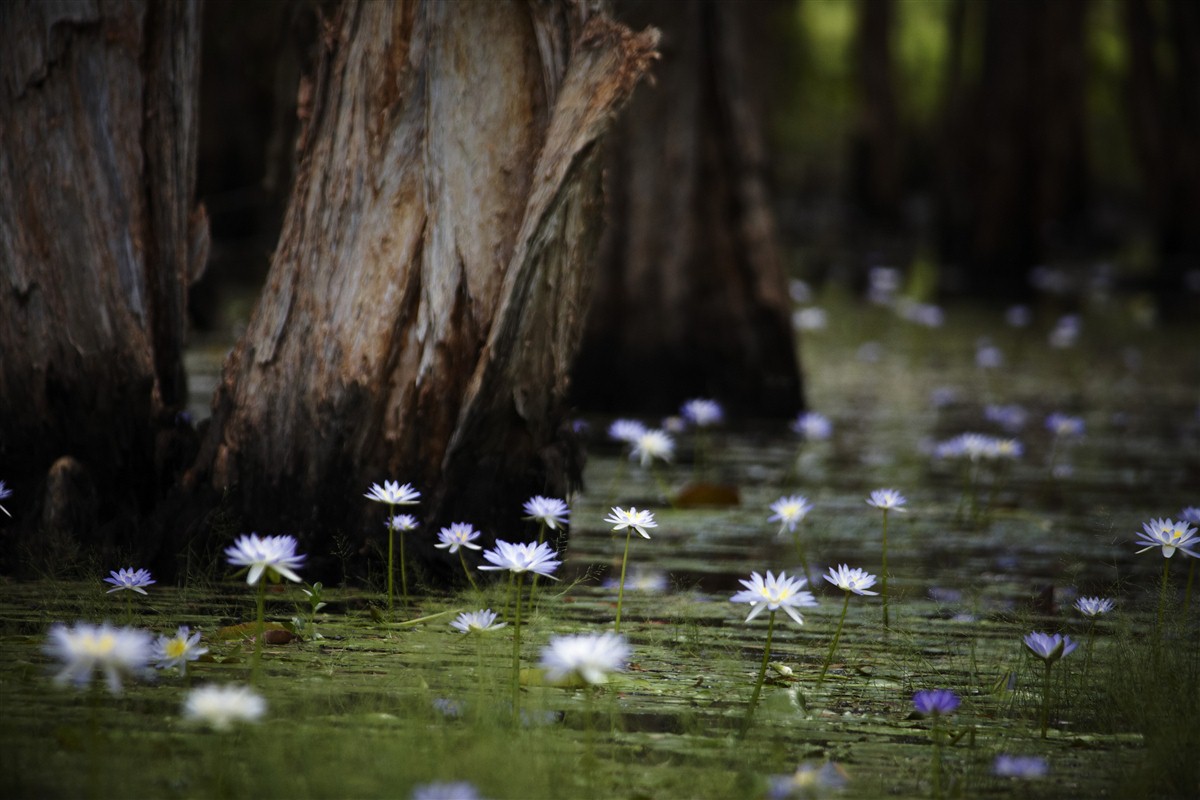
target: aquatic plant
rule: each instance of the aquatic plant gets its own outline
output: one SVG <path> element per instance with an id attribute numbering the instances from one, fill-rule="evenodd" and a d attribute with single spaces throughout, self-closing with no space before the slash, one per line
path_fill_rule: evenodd
<path id="1" fill-rule="evenodd" d="M 1188 576 L 1186 584 L 1184 614 L 1187 615 L 1190 609 L 1190 599 L 1192 595 L 1192 589 L 1196 568 L 1196 560 L 1194 559 L 1189 562 Z M 1180 513 L 1181 519 L 1190 524 L 1200 526 L 1200 507 L 1189 506 L 1182 509 Z"/>
<path id="2" fill-rule="evenodd" d="M 716 400 L 705 398 L 696 398 L 687 401 L 682 405 L 680 413 L 684 421 L 695 429 L 695 471 L 698 478 L 708 469 L 709 456 L 709 441 L 708 430 L 723 423 L 725 416 L 723 407 Z"/>
<path id="3" fill-rule="evenodd" d="M 1044 777 L 1049 773 L 1049 767 L 1047 761 L 1039 756 L 1027 756 L 1000 754 L 995 758 L 992 768 L 992 773 L 998 776 L 1016 778 L 1024 780 L 1036 779 Z"/>
<path id="4" fill-rule="evenodd" d="M 1157 635 L 1161 638 L 1164 610 L 1168 589 L 1170 560 L 1177 550 L 1194 559 L 1200 556 L 1193 547 L 1200 546 L 1200 541 L 1197 541 L 1197 529 L 1193 528 L 1184 521 L 1177 522 L 1166 518 L 1159 518 L 1143 523 L 1143 531 L 1137 534 L 1136 544 L 1145 546 L 1138 550 L 1138 554 L 1159 548 L 1164 560 L 1156 627 Z"/>
<path id="5" fill-rule="evenodd" d="M 523 506 L 526 515 L 524 519 L 538 522 L 539 528 L 537 540 L 539 544 L 544 541 L 547 528 L 554 530 L 565 529 L 570 513 L 569 508 L 565 500 L 537 495 L 526 501 Z M 531 601 L 536 590 L 538 578 L 535 574 L 531 588 Z M 560 549 L 561 539 L 553 545 L 556 552 Z"/>
<path id="6" fill-rule="evenodd" d="M 800 436 L 804 442 L 821 441 L 829 439 L 832 435 L 833 427 L 831 422 L 826 416 L 814 411 L 808 411 L 800 414 L 790 427 L 792 431 Z"/>
<path id="7" fill-rule="evenodd" d="M 473 588 L 478 588 L 473 576 L 468 569 L 463 552 L 464 548 L 478 551 L 483 548 L 474 542 L 482 535 L 468 523 L 462 522 L 456 522 L 447 527 L 443 527 L 438 534 L 439 541 L 434 548 L 447 549 L 450 554 L 458 554 L 461 566 L 469 582 Z"/>
<path id="8" fill-rule="evenodd" d="M 1046 738 L 1048 726 L 1051 683 L 1050 682 L 1051 669 L 1054 663 L 1077 649 L 1077 644 L 1068 637 L 1060 634 L 1048 634 L 1040 632 L 1030 632 L 1023 640 L 1029 653 L 1043 661 L 1044 667 L 1042 709 L 1041 707 L 1041 737 Z"/>
<path id="9" fill-rule="evenodd" d="M 0 480 L 0 501 L 5 500 L 12 496 L 13 492 L 7 485 L 5 481 Z M 3 511 L 8 517 L 12 517 L 11 513 L 0 502 L 0 511 Z"/>
<path id="10" fill-rule="evenodd" d="M 187 663 L 196 660 L 210 651 L 199 645 L 201 635 L 199 631 L 193 633 L 187 625 L 178 626 L 175 636 L 159 636 L 154 644 L 151 657 L 158 669 L 177 669 L 182 676 L 187 676 Z"/>
<path id="11" fill-rule="evenodd" d="M 942 749 L 944 745 L 945 733 L 942 726 L 942 719 L 953 714 L 960 706 L 960 699 L 957 694 L 948 689 L 918 690 L 912 697 L 914 709 L 920 716 L 933 719 L 930 734 L 933 747 L 933 756 L 931 766 L 931 777 L 934 798 L 939 799 L 943 796 L 942 777 Z"/>
<path id="12" fill-rule="evenodd" d="M 110 577 L 104 578 L 104 581 L 114 586 L 105 593 L 110 594 L 121 591 L 135 592 L 144 596 L 148 594 L 144 588 L 156 583 L 147 569 L 122 568 L 118 571 L 110 571 Z M 126 594 L 126 623 L 132 622 L 132 599 L 130 594 Z"/>
<path id="13" fill-rule="evenodd" d="M 882 513 L 882 550 L 881 583 L 881 593 L 883 601 L 883 622 L 885 630 L 890 627 L 888 586 L 887 550 L 888 512 L 893 510 L 899 512 L 905 511 L 906 498 L 894 489 L 881 489 L 872 491 L 870 497 L 866 500 L 867 504 L 879 509 Z"/>
<path id="14" fill-rule="evenodd" d="M 1073 607 L 1089 619 L 1088 639 L 1086 649 L 1084 672 L 1085 678 L 1090 668 L 1097 618 L 1112 611 L 1115 606 L 1114 600 L 1097 597 L 1078 597 Z"/>
<path id="15" fill-rule="evenodd" d="M 421 785 L 414 787 L 410 800 L 485 800 L 474 785 L 464 781 L 455 782 L 435 782 Z"/>
<path id="16" fill-rule="evenodd" d="M 103 673 L 108 690 L 115 695 L 122 691 L 124 677 L 140 677 L 148 675 L 148 666 L 152 653 L 152 637 L 148 631 L 127 627 L 115 627 L 107 622 L 97 625 L 81 621 L 70 627 L 62 623 L 56 623 L 50 628 L 44 650 L 47 654 L 61 662 L 62 669 L 53 678 L 59 684 L 70 683 L 81 689 L 87 686 L 95 673 Z"/>
<path id="17" fill-rule="evenodd" d="M 804 496 L 799 495 L 783 496 L 770 505 L 770 510 L 774 513 L 768 518 L 768 522 L 780 522 L 780 527 L 777 535 L 782 536 L 785 531 L 790 532 L 806 579 L 811 577 L 810 570 L 800 532 L 796 530 L 813 507 Z"/>
<path id="18" fill-rule="evenodd" d="M 637 531 L 639 535 L 648 540 L 650 536 L 646 529 L 658 527 L 654 518 L 653 513 L 647 510 L 638 510 L 635 506 L 628 509 L 613 507 L 610 514 L 603 520 L 613 525 L 612 530 L 616 532 L 623 529 L 627 531 L 622 560 L 621 572 L 618 587 L 618 600 L 614 628 L 614 632 L 619 633 L 629 549 L 632 532 Z"/>
<path id="19" fill-rule="evenodd" d="M 818 684 L 822 683 L 829 667 L 841 636 L 851 595 L 872 596 L 879 594 L 868 589 L 876 583 L 876 577 L 860 568 L 851 569 L 845 563 L 835 569 L 831 566 L 823 579 L 845 592 L 843 607 L 839 619 L 839 623 L 820 673 Z"/>
<path id="20" fill-rule="evenodd" d="M 482 571 L 507 570 L 514 579 L 512 583 L 515 606 L 512 671 L 513 719 L 514 725 L 520 720 L 520 687 L 521 590 L 524 575 L 528 572 L 554 579 L 553 573 L 561 563 L 548 544 L 511 543 L 497 539 L 495 549 L 484 551 L 483 556 L 491 564 L 478 566 Z"/>
<path id="21" fill-rule="evenodd" d="M 251 723 L 259 721 L 266 714 L 267 706 L 265 699 L 252 688 L 239 685 L 207 685 L 189 691 L 184 699 L 183 717 L 190 722 L 204 724 L 217 731 L 228 731 L 237 723 Z"/>
<path id="22" fill-rule="evenodd" d="M 766 796 L 767 800 L 791 800 L 795 798 L 818 798 L 829 792 L 839 791 L 845 788 L 849 781 L 849 777 L 843 768 L 835 762 L 825 762 L 820 765 L 809 763 L 803 763 L 798 766 L 795 772 L 789 775 L 778 775 L 770 777 Z"/>
<path id="23" fill-rule="evenodd" d="M 637 460 L 643 468 L 651 466 L 654 460 L 669 462 L 673 460 L 675 447 L 675 440 L 663 430 L 654 429 L 645 431 L 633 441 L 630 456 L 630 460 Z"/>
<path id="24" fill-rule="evenodd" d="M 387 571 L 388 611 L 392 611 L 394 603 L 394 561 L 393 557 L 394 547 L 394 534 L 397 529 L 404 531 L 411 530 L 416 527 L 416 520 L 411 517 L 395 517 L 395 507 L 399 505 L 416 505 L 419 501 L 420 493 L 408 483 L 402 485 L 395 481 L 384 480 L 383 486 L 375 482 L 364 496 L 368 499 L 388 505 L 387 525 L 388 529 L 388 562 Z M 401 536 L 400 552 L 401 560 L 401 577 L 403 597 L 406 609 L 408 605 L 408 595 L 405 558 L 405 536 Z M 399 519 L 411 520 L 411 526 L 404 528 L 398 528 L 395 522 Z"/>
<path id="25" fill-rule="evenodd" d="M 657 462 L 669 463 L 674 459 L 675 445 L 675 440 L 663 430 L 654 429 L 644 431 L 632 444 L 629 456 L 630 460 L 637 460 L 643 469 L 649 469 L 663 497 L 669 501 L 672 495 L 671 491 L 664 478 L 656 466 Z"/>
<path id="26" fill-rule="evenodd" d="M 461 612 L 449 625 L 464 634 L 488 632 L 498 630 L 506 626 L 504 622 L 496 622 L 497 614 L 489 609 L 470 612 Z"/>
<path id="27" fill-rule="evenodd" d="M 1063 465 L 1057 464 L 1057 459 L 1064 442 L 1080 439 L 1084 436 L 1086 428 L 1083 418 L 1059 412 L 1053 412 L 1045 418 L 1044 425 L 1053 435 L 1050 452 L 1047 459 L 1047 470 L 1051 477 L 1060 477 L 1064 474 Z"/>
<path id="28" fill-rule="evenodd" d="M 260 671 L 264 629 L 265 579 L 277 584 L 284 578 L 300 584 L 301 579 L 293 570 L 301 566 L 307 556 L 296 554 L 297 540 L 289 535 L 259 537 L 256 533 L 240 536 L 233 545 L 225 550 L 228 564 L 245 567 L 248 585 L 257 585 L 255 642 L 252 666 L 252 680 L 257 681 Z"/>
<path id="29" fill-rule="evenodd" d="M 784 571 L 774 576 L 768 569 L 765 580 L 759 572 L 752 572 L 749 580 L 738 579 L 745 588 L 731 597 L 731 603 L 749 603 L 753 606 L 745 621 L 749 622 L 765 610 L 769 611 L 767 634 L 763 657 L 752 695 L 741 728 L 740 735 L 745 736 L 758 703 L 770 658 L 776 613 L 780 608 L 799 625 L 804 623 L 798 608 L 818 606 L 814 595 L 803 588 L 808 581 L 804 578 L 788 577 Z"/>
<path id="30" fill-rule="evenodd" d="M 631 649 L 625 637 L 611 631 L 598 634 L 582 634 L 554 636 L 542 651 L 540 664 L 547 680 L 553 683 L 568 683 L 579 682 L 594 685 L 606 683 L 609 673 L 625 670 L 631 654 Z"/>

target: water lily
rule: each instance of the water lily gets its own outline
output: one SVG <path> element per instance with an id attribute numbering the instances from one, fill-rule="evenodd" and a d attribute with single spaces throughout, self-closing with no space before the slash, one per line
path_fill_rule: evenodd
<path id="1" fill-rule="evenodd" d="M 419 502 L 420 494 L 410 483 L 400 484 L 396 481 L 385 480 L 383 484 L 374 483 L 364 496 L 373 501 L 387 504 L 389 508 L 387 523 L 388 531 L 388 563 L 387 572 L 388 606 L 389 613 L 394 608 L 394 534 L 396 530 L 406 530 L 395 525 L 398 519 L 395 514 L 395 507 L 399 505 L 413 505 Z M 402 590 L 405 606 L 408 606 L 405 554 L 405 540 L 402 535 L 400 549 Z M 408 517 L 413 523 L 409 530 L 416 527 L 415 519 Z"/>
<path id="2" fill-rule="evenodd" d="M 231 565 L 247 567 L 247 584 L 256 585 L 265 574 L 271 582 L 278 583 L 283 578 L 296 582 L 301 582 L 301 578 L 293 571 L 302 565 L 306 556 L 296 554 L 297 540 L 289 535 L 267 536 L 261 537 L 254 533 L 240 536 L 233 545 L 225 550 L 227 560 Z"/>
<path id="3" fill-rule="evenodd" d="M 609 437 L 617 441 L 628 443 L 633 443 L 647 431 L 646 425 L 638 421 L 629 419 L 617 419 L 612 422 L 608 429 L 608 433 Z"/>
<path id="4" fill-rule="evenodd" d="M 881 592 L 883 600 L 883 621 L 885 630 L 890 627 L 888 586 L 887 547 L 888 511 L 903 512 L 906 498 L 894 489 L 881 489 L 872 491 L 866 503 L 882 511 L 882 552 L 881 581 Z"/>
<path id="5" fill-rule="evenodd" d="M 519 685 L 520 671 L 521 591 L 524 575 L 529 572 L 554 579 L 553 572 L 561 563 L 547 543 L 530 544 L 526 543 L 513 544 L 502 540 L 496 540 L 496 549 L 484 551 L 483 556 L 491 564 L 480 566 L 479 570 L 508 570 L 515 578 L 512 584 L 515 603 L 512 671 L 513 717 L 514 725 L 520 720 L 520 689 Z"/>
<path id="6" fill-rule="evenodd" d="M 649 540 L 650 536 L 647 530 L 658 526 L 651 511 L 639 510 L 635 507 L 624 509 L 613 507 L 611 513 L 603 520 L 613 525 L 612 531 L 626 530 L 626 536 L 621 569 L 621 575 L 618 585 L 618 599 L 614 631 L 619 632 L 630 541 L 632 533 L 635 530 L 644 538 Z"/>
<path id="7" fill-rule="evenodd" d="M 1038 756 L 1023 756 L 1000 754 L 995 758 L 992 768 L 992 774 L 1002 777 L 1010 777 L 1022 779 L 1034 779 L 1041 778 L 1048 774 L 1049 768 L 1045 759 Z"/>
<path id="8" fill-rule="evenodd" d="M 942 718 L 953 714 L 961 704 L 957 694 L 947 689 L 920 690 L 914 694 L 912 700 L 915 711 L 923 717 L 930 717 L 933 721 L 930 734 L 934 752 L 931 767 L 934 798 L 942 798 L 941 776 L 942 772 L 942 751 L 944 734 L 941 722 Z"/>
<path id="9" fill-rule="evenodd" d="M 368 499 L 391 506 L 402 505 L 412 505 L 418 503 L 421 495 L 410 483 L 400 484 L 396 481 L 385 480 L 383 484 L 374 483 L 364 496 Z"/>
<path id="10" fill-rule="evenodd" d="M 956 693 L 948 689 L 934 689 L 932 690 L 921 690 L 915 693 L 912 698 L 914 709 L 920 715 L 926 717 L 947 716 L 953 714 L 959 706 L 961 701 Z"/>
<path id="11" fill-rule="evenodd" d="M 298 543 L 294 537 L 286 535 L 260 537 L 256 533 L 239 537 L 232 546 L 226 549 L 226 557 L 231 565 L 247 567 L 247 583 L 258 586 L 256 600 L 257 619 L 254 654 L 252 664 L 252 680 L 257 680 L 259 675 L 264 630 L 265 580 L 260 580 L 265 576 L 274 583 L 278 583 L 284 578 L 298 583 L 302 581 L 294 570 L 301 565 L 306 556 L 295 553 Z"/>
<path id="12" fill-rule="evenodd" d="M 464 572 L 472 586 L 477 588 L 474 578 L 468 569 L 463 551 L 464 548 L 477 551 L 483 548 L 474 542 L 482 535 L 468 523 L 456 522 L 447 527 L 442 528 L 438 535 L 439 541 L 434 548 L 447 549 L 452 554 L 457 553 Z"/>
<path id="13" fill-rule="evenodd" d="M 563 500 L 556 498 L 550 498 L 539 495 L 531 498 L 525 502 L 523 509 L 526 515 L 525 519 L 538 522 L 542 526 L 552 529 L 556 529 L 566 525 L 570 512 L 568 506 Z"/>
<path id="14" fill-rule="evenodd" d="M 798 609 L 819 605 L 812 593 L 803 589 L 807 582 L 805 578 L 788 577 L 784 571 L 777 576 L 767 571 L 765 580 L 759 572 L 752 572 L 750 580 L 738 580 L 746 588 L 732 596 L 731 601 L 737 603 L 752 603 L 752 609 L 745 621 L 749 622 L 765 610 L 770 610 L 772 620 L 776 611 L 782 609 L 798 624 L 803 624 L 803 619 Z"/>
<path id="15" fill-rule="evenodd" d="M 827 417 L 817 412 L 809 411 L 800 414 L 791 425 L 791 430 L 801 436 L 804 441 L 821 441 L 829 439 L 832 434 L 832 424 Z"/>
<path id="16" fill-rule="evenodd" d="M 1197 541 L 1197 529 L 1182 520 L 1178 521 L 1165 518 L 1151 520 L 1143 524 L 1143 531 L 1137 534 L 1136 544 L 1145 546 L 1138 550 L 1139 554 L 1160 547 L 1162 556 L 1166 559 L 1172 558 L 1177 550 L 1192 558 L 1200 557 L 1198 553 L 1192 549 L 1200 545 L 1200 541 Z"/>
<path id="17" fill-rule="evenodd" d="M 0 502 L 12 496 L 12 490 L 8 488 L 5 481 L 0 480 Z M 7 516 L 12 517 L 11 513 L 0 503 L 0 511 L 3 511 Z"/>
<path id="18" fill-rule="evenodd" d="M 118 571 L 110 571 L 110 577 L 104 578 L 105 582 L 112 584 L 113 588 L 108 590 L 107 593 L 112 593 L 124 590 L 129 590 L 143 595 L 147 595 L 145 587 L 156 583 L 148 570 L 144 569 L 123 568 Z"/>
<path id="19" fill-rule="evenodd" d="M 151 658 L 157 662 L 155 666 L 160 669 L 177 668 L 183 676 L 187 674 L 187 663 L 198 659 L 209 651 L 199 645 L 201 635 L 199 631 L 192 633 L 189 626 L 184 625 L 179 627 L 174 637 L 160 636 L 155 643 Z"/>
<path id="20" fill-rule="evenodd" d="M 71 683 L 80 689 L 89 684 L 94 673 L 104 673 L 108 690 L 113 694 L 119 694 L 123 688 L 122 677 L 146 675 L 152 651 L 152 636 L 147 631 L 126 627 L 115 627 L 106 622 L 100 625 L 78 622 L 71 628 L 62 623 L 53 624 L 48 635 L 49 640 L 44 647 L 45 652 L 62 663 L 62 668 L 54 677 L 56 683 Z"/>
<path id="21" fill-rule="evenodd" d="M 414 787 L 410 800 L 484 800 L 474 785 L 468 782 L 435 782 Z"/>
<path id="22" fill-rule="evenodd" d="M 823 579 L 846 592 L 844 602 L 837 629 L 821 671 L 818 683 L 823 681 L 831 662 L 842 632 L 849 602 L 851 595 L 878 595 L 868 589 L 875 584 L 876 577 L 859 568 L 852 569 L 845 563 L 835 569 L 831 567 Z"/>
<path id="23" fill-rule="evenodd" d="M 624 636 L 610 632 L 598 634 L 565 635 L 553 637 L 542 652 L 540 663 L 548 680 L 555 683 L 573 680 L 579 680 L 589 684 L 603 684 L 611 672 L 625 670 L 632 650 Z"/>
<path id="24" fill-rule="evenodd" d="M 1033 632 L 1025 636 L 1023 640 L 1028 651 L 1031 655 L 1042 660 L 1044 664 L 1043 695 L 1041 714 L 1041 737 L 1046 738 L 1048 726 L 1050 694 L 1051 685 L 1050 681 L 1051 669 L 1054 663 L 1073 652 L 1077 647 L 1077 643 L 1072 641 L 1069 636 L 1039 632 Z"/>
<path id="25" fill-rule="evenodd" d="M 208 685 L 189 691 L 185 698 L 183 714 L 188 721 L 205 724 L 218 731 L 226 731 L 232 728 L 235 722 L 256 722 L 265 714 L 267 706 L 265 699 L 251 688 L 237 685 Z"/>
<path id="26" fill-rule="evenodd" d="M 769 662 L 776 614 L 781 607 L 797 624 L 804 624 L 798 608 L 818 605 L 815 597 L 803 588 L 807 582 L 805 578 L 792 578 L 782 572 L 777 576 L 768 571 L 766 579 L 758 572 L 752 572 L 750 580 L 739 580 L 745 588 L 731 597 L 731 602 L 752 604 L 752 609 L 746 619 L 747 623 L 765 610 L 769 611 L 767 635 L 763 657 L 754 689 L 741 728 L 740 735 L 744 736 L 748 729 L 758 702 Z"/>
<path id="27" fill-rule="evenodd" d="M 630 454 L 631 460 L 638 460 L 642 467 L 647 467 L 656 459 L 669 462 L 674 458 L 675 442 L 673 438 L 662 430 L 647 430 L 634 441 Z"/>
<path id="28" fill-rule="evenodd" d="M 724 411 L 720 403 L 712 399 L 698 398 L 686 401 L 681 408 L 681 414 L 685 420 L 697 427 L 708 427 L 720 424 L 724 419 Z"/>
<path id="29" fill-rule="evenodd" d="M 494 631 L 505 627 L 506 623 L 496 622 L 497 614 L 489 609 L 476 611 L 459 613 L 454 621 L 450 622 L 450 626 L 463 633 L 478 633 Z"/>

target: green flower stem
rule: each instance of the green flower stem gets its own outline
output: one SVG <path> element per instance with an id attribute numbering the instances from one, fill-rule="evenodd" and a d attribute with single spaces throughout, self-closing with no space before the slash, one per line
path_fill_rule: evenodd
<path id="1" fill-rule="evenodd" d="M 942 746 L 943 748 L 940 714 L 934 714 L 931 735 L 934 752 L 932 762 L 932 772 L 933 794 L 935 800 L 939 800 L 943 797 L 942 784 Z"/>
<path id="2" fill-rule="evenodd" d="M 1156 638 L 1161 641 L 1163 622 L 1163 618 L 1168 589 L 1170 559 L 1164 558 L 1164 565 L 1162 583 L 1160 593 L 1160 598 L 1158 606 L 1157 615 Z"/>
<path id="3" fill-rule="evenodd" d="M 533 604 L 538 584 L 539 574 L 535 573 L 531 582 L 530 601 L 531 605 Z M 546 528 L 546 524 L 544 519 L 541 519 L 539 526 L 539 533 L 537 541 L 538 545 L 543 544 Z"/>
<path id="4" fill-rule="evenodd" d="M 458 552 L 461 564 L 472 588 L 478 591 L 478 586 L 466 563 L 463 548 L 460 547 Z"/>
<path id="5" fill-rule="evenodd" d="M 625 544 L 618 590 L 618 600 L 615 623 L 614 632 L 619 634 L 626 572 L 630 541 L 633 529 L 632 527 L 627 527 L 627 534 Z"/>
<path id="6" fill-rule="evenodd" d="M 1084 674 L 1084 682 L 1086 683 L 1089 672 L 1096 627 L 1097 623 L 1095 618 L 1092 618 L 1089 630 L 1088 638 L 1085 655 Z"/>
<path id="7" fill-rule="evenodd" d="M 837 629 L 821 671 L 818 682 L 818 687 L 822 684 L 833 657 L 834 653 L 839 642 L 848 608 L 851 592 L 845 591 L 845 598 Z"/>
<path id="8" fill-rule="evenodd" d="M 514 726 L 519 725 L 520 721 L 520 644 L 521 622 L 521 591 L 523 580 L 523 573 L 516 573 L 514 584 L 514 600 L 515 604 L 512 676 L 512 694 L 513 722 Z"/>
<path id="9" fill-rule="evenodd" d="M 883 623 L 885 630 L 890 629 L 888 584 L 887 549 L 887 542 L 888 516 L 887 509 L 883 509 L 882 536 L 882 557 L 881 580 L 881 593 L 883 605 Z"/>
<path id="10" fill-rule="evenodd" d="M 1192 590 L 1193 580 L 1195 572 L 1196 559 L 1189 559 L 1189 569 L 1185 592 L 1185 597 L 1184 612 L 1185 616 L 1189 613 L 1190 607 L 1190 601 Z"/>
<path id="11" fill-rule="evenodd" d="M 263 642 L 265 631 L 264 612 L 265 602 L 265 587 L 267 576 L 265 572 L 259 578 L 256 596 L 257 619 L 254 639 L 255 643 L 252 664 L 251 683 L 257 685 L 260 677 L 261 661 Z"/>
<path id="12" fill-rule="evenodd" d="M 394 594 L 393 586 L 394 560 L 393 556 L 394 548 L 394 505 L 389 504 L 388 519 L 388 555 L 387 578 L 388 604 L 389 617 L 393 609 L 394 601 L 393 602 Z"/>
<path id="13" fill-rule="evenodd" d="M 806 580 L 811 580 L 811 575 L 810 570 L 802 540 L 801 531 L 802 525 L 799 523 L 793 531 L 793 538 L 798 557 L 804 570 L 804 576 Z"/>
<path id="14" fill-rule="evenodd" d="M 405 543 L 406 537 L 404 531 L 401 531 L 400 542 L 401 581 L 402 585 L 402 591 L 405 611 L 409 610 L 409 595 L 407 581 L 405 554 Z"/>
<path id="15" fill-rule="evenodd" d="M 776 611 L 770 611 L 769 616 L 767 635 L 763 657 L 755 686 L 738 737 L 743 739 L 747 732 L 758 702 L 765 679 L 765 675 L 769 664 Z"/>
<path id="16" fill-rule="evenodd" d="M 1043 699 L 1041 713 L 1041 738 L 1046 739 L 1049 719 L 1049 701 L 1051 685 L 1050 675 L 1051 676 L 1052 661 L 1046 660 L 1043 683 Z"/>
<path id="17" fill-rule="evenodd" d="M 127 596 L 125 598 L 126 608 L 125 621 L 127 625 L 132 625 L 133 621 L 132 606 L 132 591 L 127 591 L 123 593 Z"/>

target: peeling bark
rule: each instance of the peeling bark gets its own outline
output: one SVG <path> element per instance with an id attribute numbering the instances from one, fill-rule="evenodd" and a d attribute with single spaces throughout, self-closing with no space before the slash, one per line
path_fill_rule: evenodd
<path id="1" fill-rule="evenodd" d="M 425 495 L 418 509 L 429 525 L 465 519 L 481 527 L 515 523 L 523 501 L 536 491 L 564 495 L 579 458 L 564 435 L 567 370 L 578 342 L 590 281 L 587 268 L 600 227 L 598 142 L 654 56 L 655 32 L 635 35 L 576 1 L 363 3 L 350 0 L 326 29 L 326 55 L 315 83 L 312 112 L 297 180 L 266 286 L 246 334 L 228 360 L 214 403 L 214 419 L 189 482 L 230 495 L 248 526 L 263 525 L 301 535 L 317 561 L 328 554 L 331 534 L 382 533 L 383 511 L 361 497 L 372 481 L 412 481 Z M 433 536 L 422 536 L 418 555 L 430 555 Z"/>

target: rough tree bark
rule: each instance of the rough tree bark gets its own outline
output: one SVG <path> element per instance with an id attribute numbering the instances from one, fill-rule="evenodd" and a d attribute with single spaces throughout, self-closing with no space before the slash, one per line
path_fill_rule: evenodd
<path id="1" fill-rule="evenodd" d="M 638 92 L 618 126 L 608 169 L 609 223 L 598 270 L 596 291 L 574 377 L 576 402 L 596 410 L 648 413 L 672 413 L 689 397 L 707 396 L 722 400 L 736 417 L 792 417 L 802 405 L 801 381 L 790 321 L 790 308 L 773 212 L 768 197 L 762 121 L 747 74 L 747 54 L 765 46 L 745 36 L 744 16 L 764 9 L 764 5 L 703 0 L 649 0 L 619 4 L 620 16 L 635 26 L 651 23 L 664 31 L 664 57 L 654 87 Z"/>
<path id="2" fill-rule="evenodd" d="M 520 530 L 494 526 L 519 519 L 521 503 L 533 492 L 564 494 L 575 462 L 563 403 L 590 282 L 587 267 L 601 225 L 599 140 L 653 59 L 657 33 L 633 34 L 582 3 L 563 0 L 476 3 L 423 0 L 389 3 L 348 1 L 328 26 L 296 183 L 267 284 L 245 335 L 226 363 L 210 429 L 189 480 L 196 485 L 225 490 L 247 524 L 299 534 L 316 560 L 327 553 L 330 534 L 381 533 L 382 510 L 362 497 L 371 481 L 411 481 L 424 493 L 418 512 L 431 525 L 462 519 L 510 537 Z M 425 556 L 435 537 L 422 536 Z"/>
<path id="3" fill-rule="evenodd" d="M 39 543 L 67 534 L 111 544 L 114 530 L 126 544 L 139 545 L 137 519 L 147 513 L 190 455 L 178 448 L 175 414 L 187 400 L 181 360 L 187 278 L 202 267 L 206 228 L 201 211 L 192 214 L 199 42 L 199 2 L 158 3 L 151 0 L 92 0 L 65 4 L 23 0 L 0 4 L 0 318 L 0 459 L 8 481 L 19 489 L 8 507 L 20 509 L 27 534 L 40 530 Z"/>
<path id="4" fill-rule="evenodd" d="M 1043 3 L 1015 3 L 1000 0 L 972 3 L 960 0 L 953 15 L 955 47 L 942 153 L 939 199 L 940 248 L 944 260 L 961 270 L 955 289 L 989 297 L 1016 299 L 1029 293 L 1028 269 L 1060 251 L 1080 232 L 1085 214 L 1088 184 L 1085 112 L 1085 56 L 1084 25 L 1087 6 L 1082 0 L 1049 0 Z M 983 58 L 977 70 L 961 57 L 961 42 L 977 24 L 983 27 Z"/>

